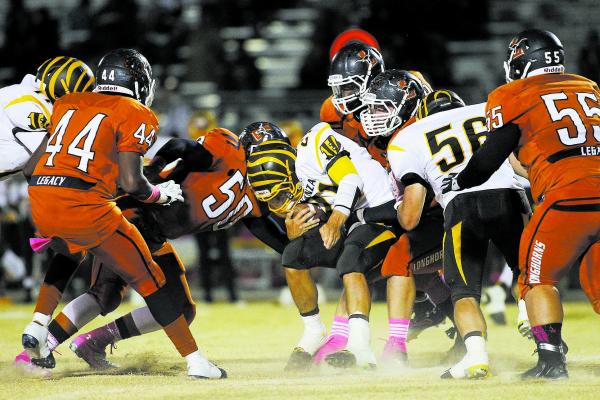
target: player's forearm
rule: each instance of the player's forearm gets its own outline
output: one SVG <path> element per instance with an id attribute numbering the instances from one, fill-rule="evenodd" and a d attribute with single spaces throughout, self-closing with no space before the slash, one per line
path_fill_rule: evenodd
<path id="1" fill-rule="evenodd" d="M 487 181 L 509 156 L 514 149 L 517 148 L 520 136 L 520 131 L 518 126 L 513 124 L 508 124 L 491 133 L 486 141 L 472 157 L 463 171 L 456 177 L 456 181 L 461 189 L 465 189 L 480 185 Z"/>
<path id="2" fill-rule="evenodd" d="M 275 223 L 269 220 L 268 217 L 262 217 L 258 218 L 246 218 L 242 220 L 247 229 L 256 237 L 275 251 L 281 254 L 289 242 L 285 233 L 281 232 L 277 227 Z"/>
<path id="3" fill-rule="evenodd" d="M 402 227 L 407 230 L 413 230 L 419 223 L 423 210 L 427 191 L 426 187 L 419 183 L 415 183 L 405 188 L 403 199 L 401 203 L 399 204 L 397 212 L 398 221 Z"/>
<path id="4" fill-rule="evenodd" d="M 142 157 L 140 154 L 131 152 L 119 152 L 119 186 L 127 193 L 139 200 L 144 201 L 150 197 L 153 193 L 153 187 L 145 177 L 142 172 Z"/>
<path id="5" fill-rule="evenodd" d="M 378 223 L 393 224 L 397 222 L 396 209 L 394 208 L 395 200 L 390 201 L 375 207 L 366 208 L 361 211 L 363 220 L 368 223 Z"/>

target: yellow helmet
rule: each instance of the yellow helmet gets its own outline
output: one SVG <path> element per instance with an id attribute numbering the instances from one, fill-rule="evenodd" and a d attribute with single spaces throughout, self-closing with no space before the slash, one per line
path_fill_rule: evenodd
<path id="1" fill-rule="evenodd" d="M 281 215 L 291 211 L 302 198 L 304 191 L 301 183 L 294 172 L 296 156 L 295 150 L 287 142 L 280 140 L 271 140 L 259 144 L 247 158 L 247 177 L 256 197 L 260 201 L 267 202 L 270 210 L 275 213 Z"/>
<path id="2" fill-rule="evenodd" d="M 36 79 L 40 82 L 39 90 L 42 92 L 53 102 L 62 96 L 69 93 L 91 91 L 95 80 L 92 70 L 82 61 L 76 58 L 63 56 L 59 56 L 47 60 L 39 66 L 36 75 Z"/>

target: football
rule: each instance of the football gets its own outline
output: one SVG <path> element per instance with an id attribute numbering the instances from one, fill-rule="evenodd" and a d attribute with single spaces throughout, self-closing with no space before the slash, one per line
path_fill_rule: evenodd
<path id="1" fill-rule="evenodd" d="M 318 218 L 321 222 L 325 222 L 327 221 L 329 217 L 329 213 L 324 210 L 322 206 L 316 204 L 310 203 L 298 203 L 294 208 L 294 213 L 299 212 L 307 208 L 308 208 L 315 212 L 315 217 L 313 218 Z"/>

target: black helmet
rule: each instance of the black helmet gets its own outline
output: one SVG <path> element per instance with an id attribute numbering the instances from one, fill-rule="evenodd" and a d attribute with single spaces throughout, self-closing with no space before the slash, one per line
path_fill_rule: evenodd
<path id="1" fill-rule="evenodd" d="M 328 84 L 332 89 L 333 95 L 332 100 L 335 107 L 338 111 L 344 114 L 349 114 L 359 109 L 362 105 L 360 97 L 365 91 L 372 80 L 375 76 L 384 71 L 384 64 L 382 56 L 378 50 L 366 44 L 357 42 L 352 42 L 343 47 L 335 56 L 331 62 L 330 67 L 330 74 L 328 80 Z"/>
<path id="2" fill-rule="evenodd" d="M 520 33 L 512 39 L 509 45 L 507 60 L 504 64 L 506 81 L 508 82 L 534 75 L 548 73 L 560 73 L 564 72 L 564 50 L 561 42 L 552 32 L 535 29 L 529 29 Z"/>
<path id="3" fill-rule="evenodd" d="M 65 94 L 75 92 L 85 92 L 93 89 L 94 77 L 91 69 L 82 61 L 75 58 L 63 56 L 59 56 L 47 60 L 37 68 L 36 78 L 39 82 L 40 86 L 39 90 L 44 93 L 52 103 Z"/>
<path id="4" fill-rule="evenodd" d="M 403 70 L 388 70 L 376 76 L 361 99 L 366 108 L 361 113 L 361 122 L 366 134 L 370 136 L 388 136 L 405 123 L 413 116 L 424 94 L 424 90 L 420 81 L 415 75 Z"/>
<path id="5" fill-rule="evenodd" d="M 290 141 L 287 135 L 283 130 L 273 123 L 265 121 L 261 121 L 257 122 L 254 122 L 246 126 L 239 136 L 240 142 L 244 148 L 246 153 L 246 158 L 253 151 L 255 147 L 261 143 L 272 140 L 280 140 L 286 142 L 289 146 Z"/>
<path id="6" fill-rule="evenodd" d="M 132 97 L 147 106 L 151 105 L 154 97 L 155 83 L 152 74 L 152 69 L 147 59 L 139 52 L 133 49 L 117 49 L 106 54 L 100 61 L 96 70 L 96 76 L 97 86 L 95 91 L 102 92 L 114 93 Z"/>
<path id="7" fill-rule="evenodd" d="M 278 140 L 270 140 L 258 144 L 247 160 L 247 177 L 256 197 L 260 201 L 267 202 L 270 210 L 277 214 L 286 214 L 300 201 L 303 195 L 303 187 L 295 173 L 296 152 L 294 148 L 284 141 Z"/>
<path id="8" fill-rule="evenodd" d="M 416 116 L 418 120 L 434 114 L 456 108 L 464 107 L 465 103 L 455 92 L 448 90 L 444 90 L 440 89 L 426 95 L 419 105 Z"/>

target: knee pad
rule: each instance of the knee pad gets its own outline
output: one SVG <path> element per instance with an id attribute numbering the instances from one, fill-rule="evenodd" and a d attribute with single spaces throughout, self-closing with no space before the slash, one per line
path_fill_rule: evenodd
<path id="1" fill-rule="evenodd" d="M 93 296 L 99 305 L 103 316 L 115 310 L 123 300 L 127 286 L 126 282 L 110 268 L 95 259 L 93 265 L 92 284 L 87 293 Z"/>
<path id="2" fill-rule="evenodd" d="M 184 305 L 183 312 L 183 314 L 189 326 L 192 323 L 196 315 L 196 307 L 195 303 L 191 303 L 189 302 Z"/>
<path id="3" fill-rule="evenodd" d="M 340 276 L 350 273 L 365 273 L 374 266 L 370 262 L 369 258 L 364 254 L 362 246 L 357 243 L 346 243 L 341 255 L 337 261 L 336 268 Z"/>
<path id="4" fill-rule="evenodd" d="M 304 235 L 291 241 L 285 248 L 282 254 L 282 265 L 287 268 L 296 269 L 309 269 L 317 266 L 330 267 L 335 265 L 335 259 L 341 247 L 341 239 L 333 248 L 328 250 L 324 248 L 318 229 L 315 228 Z"/>
<path id="5" fill-rule="evenodd" d="M 474 298 L 480 304 L 481 291 L 473 288 L 468 287 L 467 285 L 453 285 L 451 288 L 451 298 L 453 303 L 461 299 L 466 298 Z"/>
<path id="6" fill-rule="evenodd" d="M 154 319 L 163 327 L 167 326 L 174 321 L 180 316 L 182 315 L 182 307 L 176 306 L 176 301 L 172 298 L 172 294 L 167 288 L 163 287 L 149 295 L 144 297 L 144 299 Z"/>

